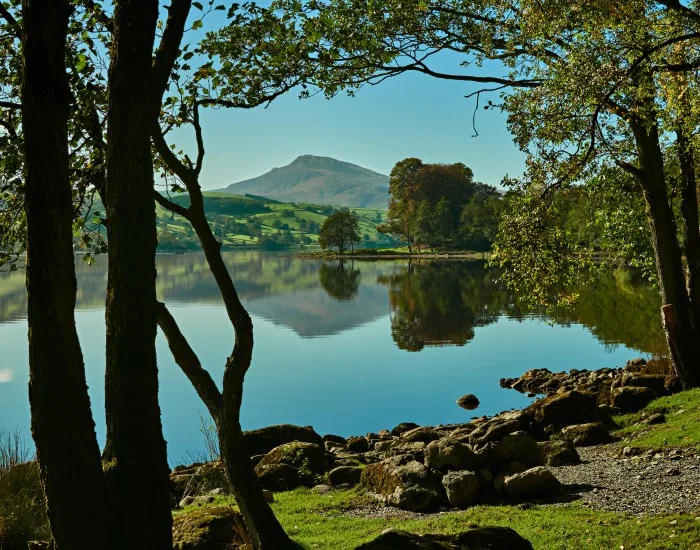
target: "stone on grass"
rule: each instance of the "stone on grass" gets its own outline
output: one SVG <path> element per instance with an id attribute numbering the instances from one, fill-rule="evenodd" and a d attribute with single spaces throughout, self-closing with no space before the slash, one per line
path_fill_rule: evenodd
<path id="1" fill-rule="evenodd" d="M 362 470 L 362 468 L 349 466 L 340 466 L 327 473 L 329 485 L 333 487 L 337 487 L 341 485 L 353 486 L 359 483 Z"/>
<path id="2" fill-rule="evenodd" d="M 644 407 L 658 395 L 650 388 L 631 386 L 615 388 L 612 395 L 612 404 L 620 409 L 622 413 L 634 412 Z"/>
<path id="3" fill-rule="evenodd" d="M 301 482 L 299 476 L 298 470 L 294 467 L 288 464 L 274 464 L 270 465 L 256 466 L 255 471 L 263 488 L 274 492 L 290 490 L 300 486 Z"/>
<path id="4" fill-rule="evenodd" d="M 247 533 L 241 515 L 229 507 L 208 507 L 196 509 L 177 515 L 173 519 L 173 550 L 226 550 L 230 548 L 243 548 L 252 547 L 252 542 Z"/>
<path id="5" fill-rule="evenodd" d="M 361 473 L 361 484 L 363 488 L 374 495 L 387 504 L 403 509 L 413 511 L 434 511 L 447 502 L 445 492 L 440 482 L 440 477 L 432 473 L 421 463 L 406 457 L 391 457 L 378 463 L 368 465 Z"/>
<path id="6" fill-rule="evenodd" d="M 550 470 L 541 466 L 540 466 L 506 477 L 503 482 L 504 491 L 511 500 L 516 501 L 520 501 L 545 497 L 549 496 L 558 492 L 561 485 L 560 483 Z"/>
<path id="7" fill-rule="evenodd" d="M 462 470 L 464 471 L 455 471 L 449 472 L 442 477 L 442 484 L 445 489 L 449 503 L 453 506 L 459 508 L 465 508 L 475 504 L 479 501 L 480 493 L 480 481 L 478 475 L 472 471 Z"/>
<path id="8" fill-rule="evenodd" d="M 481 527 L 454 535 L 419 535 L 391 529 L 385 531 L 372 541 L 358 546 L 355 550 L 485 550 L 489 549 L 498 550 L 533 550 L 532 545 L 511 528 L 505 527 Z"/>

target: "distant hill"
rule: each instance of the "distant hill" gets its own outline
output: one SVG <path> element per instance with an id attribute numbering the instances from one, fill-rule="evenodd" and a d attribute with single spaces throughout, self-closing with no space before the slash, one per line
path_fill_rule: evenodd
<path id="1" fill-rule="evenodd" d="M 273 169 L 269 172 L 258 177 L 229 185 L 218 192 L 243 195 L 248 194 L 265 197 L 285 202 L 324 204 L 337 206 L 377 208 L 386 208 L 388 201 L 388 176 L 370 170 L 353 164 L 326 157 L 302 155 L 286 166 Z"/>

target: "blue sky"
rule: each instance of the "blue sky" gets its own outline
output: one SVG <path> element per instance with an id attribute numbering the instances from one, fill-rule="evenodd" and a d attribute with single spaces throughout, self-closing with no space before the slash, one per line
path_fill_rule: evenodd
<path id="1" fill-rule="evenodd" d="M 463 96 L 484 86 L 465 82 L 444 81 L 418 74 L 406 74 L 388 80 L 377 86 L 366 86 L 353 97 L 342 95 L 328 100 L 320 95 L 302 101 L 294 91 L 278 99 L 268 107 L 251 110 L 219 110 L 206 112 L 202 118 L 207 153 L 201 179 L 204 189 L 218 188 L 265 173 L 274 167 L 284 166 L 300 155 L 308 154 L 332 157 L 388 174 L 395 163 L 407 157 L 417 157 L 429 163 L 463 162 L 473 170 L 477 180 L 496 185 L 507 175 L 518 176 L 524 171 L 524 157 L 514 145 L 506 127 L 505 116 L 500 112 L 479 108 L 477 115 L 478 137 L 473 137 L 472 120 L 475 99 L 466 100 Z M 462 72 L 457 56 L 444 56 L 434 68 L 451 72 Z M 482 75 L 492 74 L 505 75 L 505 70 L 499 65 L 493 64 L 482 69 L 473 68 Z M 205 30 L 212 30 L 224 22 L 224 17 L 205 18 Z M 175 134 L 179 146 L 191 146 L 192 140 L 189 134 Z"/>

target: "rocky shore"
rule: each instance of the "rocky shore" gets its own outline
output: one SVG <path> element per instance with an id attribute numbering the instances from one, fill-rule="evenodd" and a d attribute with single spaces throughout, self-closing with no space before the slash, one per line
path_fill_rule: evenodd
<path id="1" fill-rule="evenodd" d="M 403 423 L 388 430 L 347 438 L 330 434 L 322 436 L 309 427 L 278 425 L 246 433 L 246 443 L 261 483 L 271 500 L 276 492 L 305 486 L 320 494 L 338 488 L 357 487 L 388 511 L 396 509 L 398 513 L 423 514 L 462 509 L 478 504 L 560 505 L 578 499 L 586 506 L 638 514 L 676 511 L 691 512 L 700 510 L 700 455 L 688 450 L 646 452 L 611 444 L 612 415 L 640 410 L 654 398 L 678 390 L 662 362 L 634 360 L 623 368 L 553 373 L 545 369 L 530 370 L 518 379 L 502 379 L 501 386 L 544 396 L 525 409 L 506 411 L 492 417 L 481 417 L 462 424 L 430 426 Z M 211 463 L 177 467 L 172 474 L 174 506 L 207 502 L 227 486 L 220 465 Z M 662 417 L 644 419 L 650 423 L 666 421 Z M 375 515 L 377 507 L 371 507 L 364 512 Z"/>

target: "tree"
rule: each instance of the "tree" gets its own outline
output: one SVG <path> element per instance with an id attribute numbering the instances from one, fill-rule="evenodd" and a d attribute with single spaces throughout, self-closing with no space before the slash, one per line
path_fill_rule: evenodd
<path id="1" fill-rule="evenodd" d="M 340 254 L 344 252 L 347 246 L 351 246 L 360 241 L 358 218 L 346 209 L 334 213 L 327 218 L 320 230 L 318 242 L 324 249 L 332 247 L 337 247 Z"/>
<path id="2" fill-rule="evenodd" d="M 475 193 L 472 197 L 464 206 L 460 214 L 459 229 L 462 246 L 468 249 L 485 252 L 489 250 L 496 238 L 503 207 L 503 200 L 500 193 L 493 187 L 483 184 L 477 184 Z"/>
<path id="3" fill-rule="evenodd" d="M 26 172 L 25 197 L 27 228 L 27 271 L 30 389 L 32 428 L 42 482 L 46 494 L 48 514 L 56 549 L 107 549 L 107 525 L 106 494 L 101 462 L 87 390 L 83 360 L 74 319 L 76 284 L 72 243 L 73 209 L 69 171 L 68 130 L 70 95 L 64 55 L 70 11 L 69 2 L 64 0 L 24 0 L 22 26 L 13 21 L 11 31 L 22 36 L 23 80 L 21 98 Z"/>

